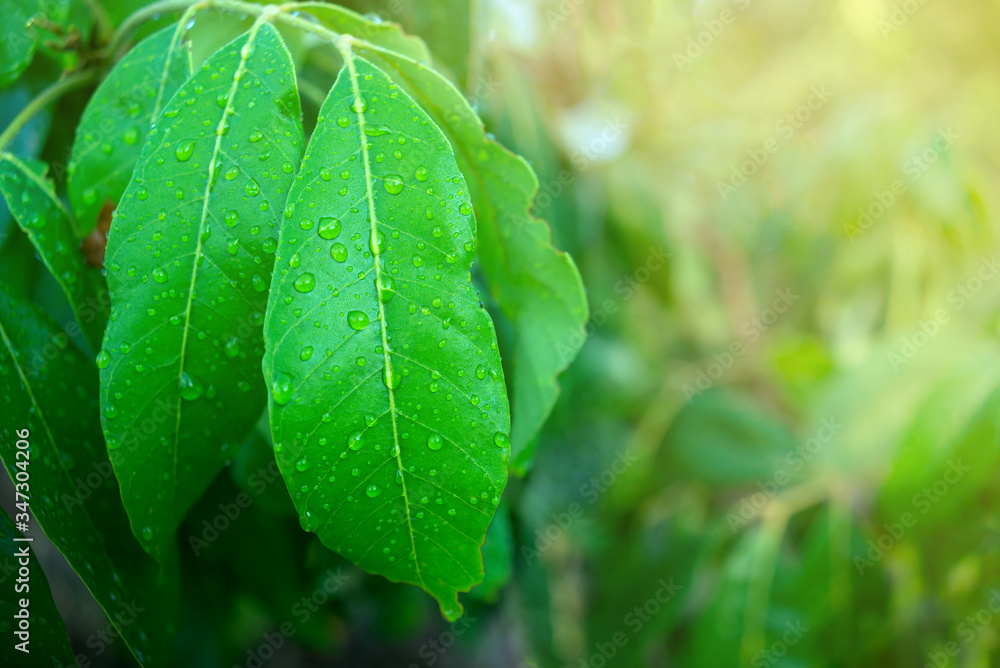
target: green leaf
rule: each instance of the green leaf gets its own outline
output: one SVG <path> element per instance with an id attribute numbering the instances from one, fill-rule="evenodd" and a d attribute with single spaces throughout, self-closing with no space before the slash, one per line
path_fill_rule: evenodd
<path id="1" fill-rule="evenodd" d="M 43 21 L 53 24 L 66 24 L 74 0 L 0 0 L 0 13 L 4 18 L 3 24 L 0 28 L 0 87 L 4 87 L 15 81 L 32 61 L 41 42 L 36 22 Z"/>
<path id="2" fill-rule="evenodd" d="M 30 512 L 119 629 L 136 658 L 149 665 L 167 665 L 168 623 L 176 608 L 170 577 L 156 585 L 159 570 L 130 535 L 117 484 L 109 463 L 97 417 L 98 382 L 96 370 L 54 324 L 33 306 L 18 303 L 0 287 L 0 415 L 0 457 L 13 481 L 24 480 L 22 450 L 17 444 L 27 434 L 30 456 L 26 467 Z M 136 619 L 126 611 L 141 608 L 142 614 Z"/>
<path id="3" fill-rule="evenodd" d="M 420 62 L 430 63 L 431 57 L 426 45 L 420 38 L 405 34 L 397 23 L 389 22 L 374 22 L 355 12 L 340 6 L 316 2 L 305 2 L 297 5 L 295 9 L 307 12 L 316 18 L 323 26 L 342 34 L 350 34 L 404 55 Z"/>
<path id="4" fill-rule="evenodd" d="M 435 57 L 435 65 L 457 81 L 460 86 L 464 84 L 468 73 L 471 48 L 473 22 L 476 9 L 483 7 L 480 3 L 463 0 L 437 0 L 433 2 L 399 2 L 395 0 L 350 0 L 349 4 L 360 11 L 382 16 L 388 16 L 402 24 L 412 34 L 420 35 L 429 46 Z M 388 44 L 382 45 L 391 48 Z"/>
<path id="5" fill-rule="evenodd" d="M 528 213 L 539 183 L 527 162 L 486 137 L 482 122 L 459 91 L 434 70 L 412 60 L 385 50 L 361 46 L 358 51 L 388 71 L 396 72 L 395 80 L 425 109 L 433 121 L 440 126 L 453 147 L 459 167 L 467 180 L 475 207 L 480 243 L 479 258 L 491 292 L 513 325 L 515 344 L 509 363 L 512 370 L 512 468 L 520 474 L 531 468 L 535 448 L 533 440 L 554 406 L 559 390 L 557 377 L 572 362 L 585 340 L 584 326 L 589 316 L 582 280 L 572 258 L 552 247 L 548 224 Z"/>
<path id="6" fill-rule="evenodd" d="M 5 18 L 0 31 L 0 87 L 8 85 L 17 79 L 33 58 L 37 45 L 37 31 L 28 27 L 28 23 L 38 9 L 38 3 L 30 0 L 26 3 L 22 0 L 0 0 L 0 10 Z"/>
<path id="7" fill-rule="evenodd" d="M 292 62 L 274 27 L 258 22 L 250 31 L 218 51 L 173 97 L 148 138 L 110 232 L 106 259 L 113 311 L 100 361 L 104 429 L 133 529 L 149 553 L 162 560 L 187 509 L 241 445 L 263 409 L 266 395 L 259 369 L 264 346 L 261 333 L 280 210 L 299 163 L 303 142 L 301 115 Z"/>
<path id="8" fill-rule="evenodd" d="M 85 236 L 94 228 L 101 208 L 107 199 L 118 203 L 131 178 L 133 169 L 140 155 L 148 131 L 164 105 L 191 74 L 190 44 L 182 44 L 184 26 L 178 23 L 161 30 L 142 41 L 115 66 L 90 98 L 77 129 L 68 166 L 68 192 L 71 204 L 79 222 L 81 235 Z"/>
<path id="9" fill-rule="evenodd" d="M 5 630 L 10 630 L 11 634 L 4 633 L 4 640 L 0 646 L 0 661 L 6 666 L 20 666 L 26 668 L 50 668 L 54 666 L 68 666 L 76 663 L 62 619 L 54 603 L 45 574 L 35 556 L 33 542 L 21 540 L 24 536 L 17 528 L 5 509 L 0 508 L 0 589 L 0 618 Z M 29 614 L 29 636 L 24 639 L 16 635 L 20 620 L 14 616 L 21 611 L 20 601 L 30 592 L 29 607 L 25 609 Z M 18 591 L 15 587 L 15 577 L 25 565 L 29 570 L 29 591 Z M 15 647 L 24 642 L 24 652 Z M 23 552 L 27 551 L 26 564 Z"/>
<path id="10" fill-rule="evenodd" d="M 74 221 L 61 200 L 56 196 L 52 183 L 45 178 L 45 165 L 36 161 L 25 162 L 7 152 L 0 155 L 0 190 L 15 220 L 31 241 L 40 258 L 55 278 L 66 295 L 86 339 L 93 350 L 99 349 L 107 316 L 107 301 L 103 278 L 100 272 L 87 266 L 80 250 Z"/>
<path id="11" fill-rule="evenodd" d="M 437 598 L 444 616 L 455 620 L 462 611 L 456 595 L 478 583 L 484 576 L 480 548 L 506 482 L 509 417 L 494 329 L 471 286 L 470 268 L 476 245 L 467 188 L 445 137 L 420 108 L 380 70 L 351 53 L 326 101 L 288 200 L 265 327 L 264 376 L 272 383 L 271 420 L 277 460 L 305 528 L 318 534 L 324 544 L 368 570 L 393 580 L 416 584 Z"/>

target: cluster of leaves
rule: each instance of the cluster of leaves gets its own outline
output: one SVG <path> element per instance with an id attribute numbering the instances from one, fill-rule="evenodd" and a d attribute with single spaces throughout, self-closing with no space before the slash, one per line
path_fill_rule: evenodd
<path id="1" fill-rule="evenodd" d="M 537 434 L 557 401 L 557 379 L 581 346 L 587 309 L 580 278 L 571 258 L 552 247 L 547 224 L 528 213 L 538 183 L 529 165 L 487 136 L 478 115 L 451 81 L 435 67 L 425 44 L 396 27 L 334 5 L 307 2 L 279 7 L 228 0 L 156 3 L 127 20 L 109 41 L 71 20 L 78 3 L 68 1 L 50 7 L 18 5 L 28 14 L 7 25 L 2 84 L 31 79 L 42 26 L 75 39 L 51 55 L 78 70 L 53 84 L 51 91 L 89 84 L 98 68 L 106 68 L 79 117 L 64 179 L 15 143 L 0 158 L 0 188 L 12 219 L 63 295 L 73 317 L 64 328 L 14 285 L 0 287 L 1 459 L 15 477 L 14 430 L 31 431 L 31 511 L 112 621 L 125 600 L 155 612 L 118 629 L 138 662 L 169 666 L 180 576 L 199 534 L 180 530 L 219 489 L 219 473 L 233 460 L 234 495 L 258 497 L 251 475 L 275 462 L 289 492 L 271 500 L 277 517 L 291 513 L 328 548 L 370 573 L 419 586 L 437 599 L 445 619 L 456 620 L 463 611 L 458 596 L 484 581 L 482 546 L 486 540 L 486 581 L 478 596 L 491 597 L 509 575 L 512 548 L 506 510 L 497 515 L 509 468 L 519 475 L 531 469 Z M 180 11 L 151 30 L 118 59 L 121 43 L 144 19 Z M 506 331 L 501 345 L 470 271 L 477 256 L 485 299 Z M 66 664 L 65 641 L 45 647 Z M 300 90 L 311 95 L 304 116 Z M 209 9 L 244 18 L 220 19 Z"/>
<path id="2" fill-rule="evenodd" d="M 352 8 L 401 21 L 430 44 L 434 66 L 478 104 L 460 104 L 450 83 L 433 74 L 412 80 L 389 61 L 385 49 L 425 62 L 427 49 L 390 25 L 366 20 L 363 34 L 347 26 L 358 17 L 334 8 L 304 11 L 328 29 L 361 37 L 351 50 L 402 88 L 448 139 L 475 210 L 479 244 L 472 277 L 494 322 L 511 407 L 511 452 L 510 479 L 484 543 L 484 582 L 461 600 L 470 614 L 446 625 L 428 595 L 352 568 L 310 532 L 327 501 L 305 498 L 304 518 L 291 495 L 317 483 L 316 451 L 277 453 L 266 418 L 244 442 L 231 442 L 221 470 L 185 513 L 179 528 L 182 591 L 176 616 L 163 534 L 134 538 L 102 431 L 96 346 L 83 356 L 30 301 L 64 324 L 84 350 L 91 318 L 76 326 L 65 292 L 35 253 L 31 238 L 0 214 L 0 276 L 15 322 L 43 319 L 48 328 L 9 327 L 45 412 L 60 456 L 32 461 L 62 483 L 38 490 L 38 508 L 72 485 L 69 541 L 56 542 L 116 621 L 132 599 L 144 610 L 125 640 L 145 658 L 162 656 L 155 630 L 168 629 L 177 665 L 256 664 L 262 644 L 281 630 L 283 659 L 359 665 L 858 666 L 983 666 L 1000 664 L 996 600 L 1000 579 L 998 368 L 999 283 L 989 269 L 1000 232 L 995 220 L 1000 91 L 992 72 L 999 10 L 974 3 L 927 4 L 887 35 L 892 3 L 799 4 L 635 1 L 583 3 L 344 0 Z M 320 179 L 295 194 L 291 221 L 302 246 L 285 250 L 271 282 L 295 308 L 321 291 L 299 292 L 293 284 L 315 259 L 319 218 L 301 214 L 320 187 L 355 187 L 339 166 L 325 182 L 305 138 L 319 133 L 357 141 L 348 92 L 345 132 L 315 122 L 345 60 L 330 39 L 279 19 L 272 21 L 292 56 L 304 115 L 301 132 L 254 142 L 288 155 L 292 138 Z M 66 67 L 101 67 L 102 21 L 83 16 L 62 33 L 50 18 L 24 75 L 0 92 L 0 126 Z M 29 170 L 48 168 L 83 237 L 105 203 L 62 169 L 77 124 L 56 124 L 43 108 L 6 149 Z M 537 184 L 525 166 L 483 134 L 472 108 L 502 143 L 528 158 L 542 185 L 534 210 L 549 221 L 555 243 L 576 258 L 594 308 L 579 359 L 560 377 L 561 391 L 539 437 L 531 437 L 555 400 L 555 376 L 577 349 L 581 300 L 559 298 L 574 267 L 550 248 L 546 227 L 523 213 Z M 247 6 L 245 14 L 200 12 L 180 43 L 190 49 L 191 70 L 251 28 L 261 8 Z M 278 370 L 299 384 L 303 351 L 314 363 L 322 352 L 314 321 L 247 392 L 264 401 Z M 209 366 L 231 368 L 224 344 L 237 337 L 236 360 L 251 350 L 251 326 L 263 329 L 262 364 L 274 322 L 233 322 Z M 166 250 L 134 197 L 117 225 L 146 225 L 120 253 Z M 248 216 L 243 176 L 233 181 L 238 227 L 210 220 L 204 248 L 219 248 Z M 269 178 L 254 177 L 272 213 L 287 204 L 281 158 L 268 157 Z M 191 369 L 185 410 L 220 397 L 223 388 Z M 115 132 L 95 133 L 90 143 L 122 137 L 133 123 L 126 105 L 97 113 Z M 62 98 L 56 117 L 81 119 L 90 90 Z M 354 429 L 335 420 L 319 426 L 331 446 L 368 426 L 363 418 Z M 898 178 L 906 192 L 861 227 L 857 211 L 876 208 Z M 136 438 L 156 433 L 169 402 L 140 420 Z M 34 543 L 56 593 L 68 586 L 39 542 Z M 121 24 L 137 0 L 107 0 L 110 25 Z M 178 24 L 176 11 L 139 29 L 142 38 Z M 143 152 L 138 137 L 90 160 Z M 953 124 L 958 142 L 927 154 L 940 131 Z M 236 307 L 222 288 L 206 297 L 228 317 Z M 280 411 L 297 423 L 306 408 L 293 395 Z M 171 491 L 149 473 L 133 493 Z M 73 646 L 92 647 L 78 620 L 70 620 Z M 734 192 L 719 188 L 742 169 L 755 172 Z M 191 105 L 221 120 L 205 89 Z M 178 266 L 152 262 L 167 273 L 163 289 L 176 288 Z M 158 389 L 139 375 L 122 397 Z M 267 235 L 259 195 L 249 200 L 263 239 Z M 383 353 L 366 354 L 361 378 L 379 368 Z M 822 87 L 831 93 L 819 109 L 803 105 Z M 237 249 L 250 281 L 263 269 Z M 63 629 L 53 628 L 52 651 L 63 657 Z M 724 9 L 727 29 L 703 46 Z M 131 543 L 87 543 L 93 531 Z M 432 303 L 423 318 L 415 333 L 435 327 Z M 137 353 L 109 347 L 109 365 Z M 389 316 L 406 301 L 397 293 L 383 305 Z M 162 570 L 164 579 L 143 590 L 146 572 Z M 87 305 L 89 287 L 79 283 L 74 300 Z M 280 433 L 311 432 L 282 419 Z M 787 297 L 780 314 L 770 309 L 779 292 Z M 128 287 L 129 262 L 113 279 Z M 759 147 L 780 145 L 761 165 Z M 352 536 L 327 538 L 353 551 Z M 111 400 L 118 421 L 129 401 Z M 144 316 L 135 305 L 118 320 Z M 389 480 L 374 480 L 384 501 Z M 111 566 L 111 581 L 90 573 Z M 224 189 L 227 162 L 215 171 Z M 206 259 L 197 275 L 217 271 Z"/>

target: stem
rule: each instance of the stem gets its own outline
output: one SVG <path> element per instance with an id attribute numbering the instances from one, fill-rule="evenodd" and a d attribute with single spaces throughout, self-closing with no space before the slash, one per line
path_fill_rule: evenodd
<path id="1" fill-rule="evenodd" d="M 108 45 L 106 53 L 113 59 L 115 59 L 125 40 L 145 21 L 155 18 L 160 14 L 181 11 L 186 9 L 195 4 L 209 4 L 203 0 L 160 0 L 135 12 L 125 19 L 115 32 Z"/>
<path id="2" fill-rule="evenodd" d="M 483 72 L 487 40 L 479 38 L 484 22 L 484 3 L 479 0 L 470 0 L 469 11 L 470 52 L 467 57 L 469 63 L 465 85 L 465 92 L 468 97 L 472 97 L 479 85 Z"/>
<path id="3" fill-rule="evenodd" d="M 95 24 L 95 31 L 99 44 L 106 43 L 112 35 L 113 30 L 110 18 L 107 12 L 99 0 L 84 0 L 84 3 L 87 7 Z"/>
<path id="4" fill-rule="evenodd" d="M 291 3 L 262 5 L 242 0 L 160 0 L 133 13 L 121 24 L 108 45 L 107 54 L 114 58 L 127 38 L 144 22 L 164 13 L 176 12 L 187 9 L 211 8 L 259 17 L 266 13 L 271 14 L 275 20 L 304 31 L 321 35 L 333 41 L 345 38 L 349 41 L 362 41 L 350 36 L 343 35 L 313 22 L 285 13 L 297 9 L 298 3 Z M 346 47 L 337 46 L 341 50 Z"/>
<path id="5" fill-rule="evenodd" d="M 296 2 L 279 5 L 261 5 L 241 0 L 160 0 L 130 15 L 119 27 L 109 41 L 106 53 L 114 56 L 131 34 L 144 22 L 164 13 L 188 10 L 186 15 L 203 8 L 211 7 L 226 11 L 241 12 L 266 20 L 273 19 L 301 30 L 321 35 L 331 40 L 342 55 L 348 55 L 354 42 L 368 45 L 367 41 L 346 34 L 342 34 L 302 18 L 285 13 L 296 8 Z M 6 147 L 30 119 L 44 107 L 69 91 L 82 87 L 97 78 L 98 72 L 94 70 L 85 70 L 70 75 L 52 84 L 25 106 L 0 136 L 0 149 Z"/>
<path id="6" fill-rule="evenodd" d="M 33 116 L 50 103 L 70 91 L 81 87 L 96 79 L 98 73 L 94 70 L 85 70 L 68 76 L 52 84 L 26 105 L 0 136 L 0 149 L 5 148 L 16 136 L 23 127 Z"/>

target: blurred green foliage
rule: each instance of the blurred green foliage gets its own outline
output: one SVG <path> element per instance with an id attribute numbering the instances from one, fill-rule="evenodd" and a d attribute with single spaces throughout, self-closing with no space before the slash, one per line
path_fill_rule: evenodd
<path id="1" fill-rule="evenodd" d="M 548 628 L 531 633 L 545 665 L 605 665 L 640 666 L 984 666 L 997 664 L 997 589 L 998 311 L 995 133 L 989 128 L 1000 98 L 992 4 L 976 3 L 845 2 L 705 2 L 491 3 L 491 40 L 483 71 L 497 91 L 479 102 L 502 141 L 531 158 L 543 186 L 538 208 L 580 265 L 591 303 L 590 338 L 565 380 L 559 413 L 550 422 L 535 470 L 519 494 L 524 523 L 518 541 L 529 544 L 575 501 L 585 513 L 514 578 L 522 592 L 546 582 Z M 623 447 L 639 458 L 592 506 L 579 486 L 608 470 Z M 639 627 L 627 614 L 654 598 L 661 578 L 683 586 L 677 598 Z M 662 268 L 653 270 L 661 246 L 670 256 Z M 624 646 L 606 644 L 620 630 Z"/>

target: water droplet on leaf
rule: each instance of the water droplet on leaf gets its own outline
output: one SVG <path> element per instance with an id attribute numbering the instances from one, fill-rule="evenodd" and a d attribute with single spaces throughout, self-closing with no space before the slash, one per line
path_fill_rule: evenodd
<path id="1" fill-rule="evenodd" d="M 185 162 L 189 160 L 193 153 L 196 141 L 190 140 L 179 143 L 175 151 L 175 156 L 178 161 Z"/>
<path id="2" fill-rule="evenodd" d="M 298 292 L 303 293 L 311 292 L 315 287 L 315 276 L 311 273 L 305 273 L 301 275 L 294 281 L 293 286 Z"/>
<path id="3" fill-rule="evenodd" d="M 370 323 L 368 315 L 361 311 L 350 311 L 348 314 L 348 322 L 351 327 L 356 330 L 361 330 L 367 327 Z"/>
<path id="4" fill-rule="evenodd" d="M 339 219 L 331 217 L 321 217 L 319 223 L 318 233 L 320 237 L 327 240 L 331 240 L 339 236 L 341 229 L 341 223 Z"/>
<path id="5" fill-rule="evenodd" d="M 384 186 L 386 191 L 393 195 L 398 195 L 405 187 L 403 179 L 399 174 L 387 174 L 384 179 Z"/>
<path id="6" fill-rule="evenodd" d="M 193 378 L 185 371 L 180 374 L 179 385 L 179 392 L 182 399 L 189 401 L 193 401 L 197 399 L 202 395 L 203 391 L 201 383 L 197 380 Z"/>
<path id="7" fill-rule="evenodd" d="M 279 371 L 274 378 L 271 389 L 273 398 L 276 404 L 283 406 L 289 402 L 292 396 L 293 390 L 293 377 L 287 373 Z"/>

